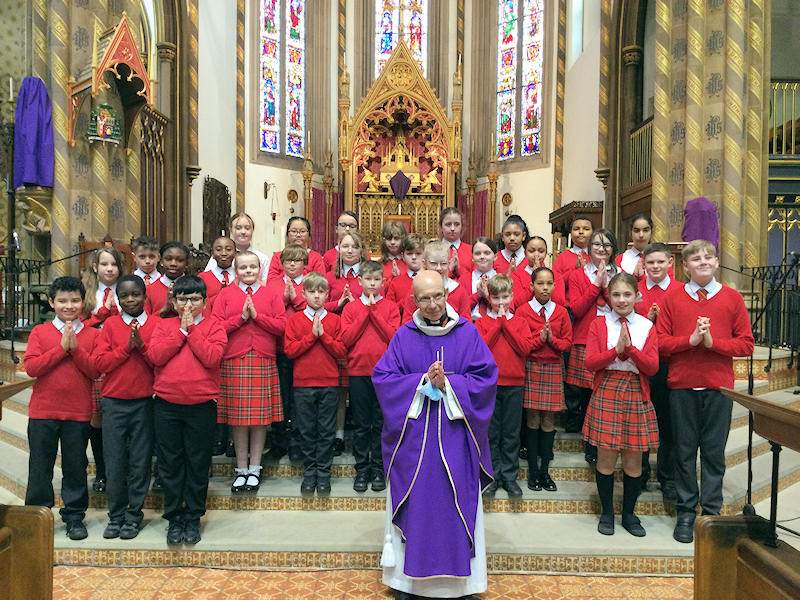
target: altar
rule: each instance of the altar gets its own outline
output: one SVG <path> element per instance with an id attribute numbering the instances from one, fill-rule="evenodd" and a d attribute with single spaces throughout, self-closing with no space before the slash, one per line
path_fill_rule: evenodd
<path id="1" fill-rule="evenodd" d="M 401 216 L 411 230 L 427 238 L 439 238 L 439 216 L 443 208 L 455 205 L 457 176 L 461 163 L 461 65 L 453 75 L 454 93 L 451 107 L 452 117 L 448 117 L 429 82 L 422 74 L 406 43 L 400 42 L 352 118 L 349 119 L 349 81 L 346 71 L 340 81 L 339 162 L 343 171 L 344 189 L 343 208 L 357 212 L 361 232 L 370 251 L 378 251 L 380 244 L 380 232 L 385 221 L 392 216 Z"/>

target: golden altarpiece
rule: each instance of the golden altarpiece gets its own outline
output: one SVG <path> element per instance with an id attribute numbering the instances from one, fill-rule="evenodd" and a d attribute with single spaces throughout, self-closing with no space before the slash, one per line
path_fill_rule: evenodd
<path id="1" fill-rule="evenodd" d="M 410 229 L 426 238 L 438 238 L 440 234 L 438 221 L 442 208 L 455 205 L 457 175 L 461 164 L 461 122 L 462 100 L 460 64 L 453 78 L 454 88 L 452 118 L 448 117 L 433 89 L 404 43 L 400 42 L 353 116 L 349 119 L 349 80 L 346 71 L 340 81 L 339 98 L 339 161 L 343 172 L 344 188 L 344 209 L 357 211 L 360 229 L 371 252 L 379 249 L 381 228 L 388 217 L 400 215 L 399 219 L 407 223 Z M 389 180 L 400 171 L 411 181 L 406 196 L 399 200 L 392 191 Z"/>

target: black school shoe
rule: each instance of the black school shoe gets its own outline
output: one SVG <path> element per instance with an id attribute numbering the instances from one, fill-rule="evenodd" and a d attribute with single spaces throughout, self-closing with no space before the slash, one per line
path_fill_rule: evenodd
<path id="1" fill-rule="evenodd" d="M 214 442 L 212 449 L 212 456 L 218 456 L 223 455 L 225 452 L 226 446 L 225 442 L 219 440 Z"/>
<path id="2" fill-rule="evenodd" d="M 118 522 L 110 521 L 105 528 L 103 534 L 103 538 L 108 539 L 113 539 L 119 537 L 122 529 L 122 524 Z"/>
<path id="3" fill-rule="evenodd" d="M 175 545 L 179 544 L 183 541 L 184 531 L 184 526 L 182 522 L 178 520 L 174 520 L 169 522 L 167 533 L 167 545 Z"/>
<path id="4" fill-rule="evenodd" d="M 522 490 L 518 484 L 515 480 L 505 480 L 502 482 L 502 486 L 508 494 L 509 498 L 520 498 L 523 494 Z"/>
<path id="5" fill-rule="evenodd" d="M 497 490 L 500 486 L 499 480 L 494 479 L 487 488 L 483 491 L 483 495 L 490 497 L 494 497 Z"/>
<path id="6" fill-rule="evenodd" d="M 359 492 L 364 492 L 367 490 L 369 481 L 368 472 L 362 471 L 357 474 L 354 480 L 353 487 L 354 491 Z"/>
<path id="7" fill-rule="evenodd" d="M 140 530 L 140 526 L 138 524 L 127 522 L 121 528 L 119 537 L 126 540 L 133 539 L 138 536 Z"/>
<path id="8" fill-rule="evenodd" d="M 200 521 L 200 519 L 188 521 L 185 525 L 183 531 L 183 541 L 185 544 L 194 545 L 198 543 L 201 539 L 200 530 Z"/>
<path id="9" fill-rule="evenodd" d="M 82 520 L 74 520 L 66 523 L 66 535 L 72 540 L 80 540 L 88 538 L 88 532 Z"/>
<path id="10" fill-rule="evenodd" d="M 302 482 L 300 488 L 301 495 L 305 496 L 309 496 L 313 495 L 317 483 L 315 477 L 305 477 Z"/>
<path id="11" fill-rule="evenodd" d="M 677 541 L 683 543 L 691 543 L 693 540 L 694 514 L 683 515 L 679 514 L 675 528 L 674 527 L 673 538 Z"/>
<path id="12" fill-rule="evenodd" d="M 386 482 L 384 474 L 382 470 L 374 473 L 371 481 L 372 491 L 376 492 L 380 492 L 386 490 Z"/>
<path id="13" fill-rule="evenodd" d="M 316 485 L 317 495 L 329 495 L 331 491 L 331 484 L 329 479 L 321 480 L 318 479 Z"/>
<path id="14" fill-rule="evenodd" d="M 97 493 L 104 493 L 106 490 L 106 478 L 102 477 L 99 477 L 94 479 L 92 486 L 93 491 Z"/>

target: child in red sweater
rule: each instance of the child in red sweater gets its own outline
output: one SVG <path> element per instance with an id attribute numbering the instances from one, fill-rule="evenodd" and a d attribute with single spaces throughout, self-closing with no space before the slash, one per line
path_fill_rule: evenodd
<path id="1" fill-rule="evenodd" d="M 329 283 L 321 273 L 311 272 L 303 278 L 303 294 L 308 305 L 304 311 L 293 314 L 286 323 L 285 350 L 287 355 L 294 360 L 294 422 L 299 435 L 304 469 L 301 490 L 302 495 L 313 494 L 314 490 L 323 495 L 331 492 L 330 480 L 336 422 L 338 372 L 337 359 L 346 357 L 347 349 L 340 339 L 341 331 L 340 317 L 323 309 Z"/>
<path id="2" fill-rule="evenodd" d="M 88 502 L 86 445 L 89 437 L 89 423 L 92 410 L 91 381 L 99 375 L 90 356 L 98 334 L 97 330 L 83 325 L 80 320 L 85 300 L 85 287 L 77 277 L 58 277 L 52 284 L 49 291 L 49 303 L 56 313 L 53 322 L 35 326 L 29 337 L 23 364 L 28 375 L 36 378 L 30 402 L 28 427 L 29 465 L 25 504 L 54 507 L 54 492 L 52 482 L 53 470 L 60 441 L 62 453 L 62 476 L 61 495 L 64 505 L 60 512 L 68 537 L 73 540 L 85 539 L 88 534 L 83 521 Z"/>
<path id="3" fill-rule="evenodd" d="M 725 469 L 725 448 L 730 427 L 732 402 L 719 391 L 721 387 L 732 388 L 734 383 L 733 357 L 752 355 L 754 343 L 749 317 L 741 295 L 735 290 L 719 283 L 714 277 L 719 264 L 714 245 L 704 240 L 695 240 L 686 245 L 682 252 L 683 266 L 691 281 L 666 295 L 658 313 L 657 327 L 663 352 L 669 355 L 669 379 L 671 419 L 674 427 L 675 484 L 677 496 L 677 522 L 673 536 L 679 542 L 690 543 L 693 539 L 693 529 L 697 504 L 701 505 L 703 514 L 718 515 L 723 504 L 722 486 Z M 696 456 L 699 448 L 702 488 L 698 488 L 696 472 Z"/>
<path id="4" fill-rule="evenodd" d="M 654 406 L 658 420 L 659 434 L 659 443 L 657 461 L 657 476 L 665 500 L 674 502 L 676 498 L 674 475 L 673 438 L 669 404 L 669 391 L 667 382 L 669 361 L 663 350 L 660 354 L 659 371 L 649 380 L 651 401 Z M 658 314 L 667 293 L 683 286 L 669 276 L 674 262 L 669 247 L 662 243 L 650 243 L 642 252 L 645 276 L 639 280 L 639 289 L 641 301 L 636 303 L 635 308 L 636 312 L 656 323 Z M 651 471 L 648 452 L 643 453 L 642 466 L 642 486 L 646 491 Z"/>
<path id="5" fill-rule="evenodd" d="M 206 284 L 197 276 L 185 275 L 175 281 L 173 287 L 174 302 L 180 316 L 160 320 L 146 353 L 155 368 L 154 398 L 155 445 L 164 492 L 164 518 L 169 521 L 167 544 L 195 544 L 200 541 L 200 519 L 205 511 L 216 419 L 216 400 L 219 396 L 220 364 L 227 342 L 224 326 L 216 319 L 203 317 L 206 300 Z"/>
<path id="6" fill-rule="evenodd" d="M 537 236 L 530 236 L 526 242 L 524 248 L 526 262 L 526 266 L 519 265 L 511 275 L 513 284 L 514 296 L 512 303 L 512 309 L 513 311 L 530 301 L 533 296 L 532 277 L 533 271 L 540 267 L 545 266 L 545 261 L 547 254 L 547 244 L 543 237 Z"/>
<path id="7" fill-rule="evenodd" d="M 442 209 L 439 221 L 442 237 L 441 241 L 448 251 L 449 267 L 446 275 L 457 282 L 462 275 L 472 270 L 472 249 L 471 245 L 462 241 L 464 216 L 458 208 L 452 206 Z"/>
<path id="8" fill-rule="evenodd" d="M 525 442 L 529 467 L 528 488 L 534 491 L 557 491 L 557 487 L 549 473 L 549 465 L 554 456 L 553 450 L 555 434 L 555 415 L 564 408 L 563 380 L 564 374 L 562 354 L 570 350 L 572 339 L 572 328 L 567 310 L 551 299 L 555 287 L 553 271 L 546 267 L 539 267 L 531 274 L 533 293 L 533 298 L 518 308 L 516 316 L 527 322 L 534 338 L 526 363 L 523 405 L 526 415 Z"/>
<path id="9" fill-rule="evenodd" d="M 526 222 L 518 215 L 513 214 L 507 217 L 501 229 L 498 246 L 499 250 L 494 265 L 495 270 L 499 273 L 507 273 L 510 277 L 514 273 L 517 267 L 525 264 L 525 252 L 524 247 L 529 237 L 529 233 Z"/>
<path id="10" fill-rule="evenodd" d="M 131 241 L 131 248 L 133 255 L 136 268 L 133 274 L 142 278 L 146 286 L 148 286 L 156 281 L 161 277 L 161 273 L 157 269 L 160 258 L 159 249 L 159 245 L 156 239 L 150 236 L 141 236 Z"/>
<path id="11" fill-rule="evenodd" d="M 306 251 L 308 255 L 308 261 L 304 270 L 304 274 L 314 271 L 325 274 L 325 265 L 322 256 L 317 252 L 310 249 L 311 235 L 311 226 L 309 221 L 305 217 L 297 216 L 293 216 L 287 221 L 286 236 L 286 245 L 295 244 L 302 246 Z M 267 284 L 275 279 L 280 279 L 284 274 L 280 260 L 280 252 L 275 252 L 270 260 L 267 278 Z"/>
<path id="12" fill-rule="evenodd" d="M 605 315 L 611 312 L 607 296 L 608 281 L 618 272 L 614 259 L 617 251 L 616 238 L 609 229 L 597 229 L 592 234 L 589 241 L 590 261 L 580 269 L 571 272 L 567 288 L 568 294 L 568 302 L 574 318 L 573 329 L 573 344 L 569 359 L 565 384 L 565 400 L 567 411 L 565 428 L 567 432 L 581 431 L 593 384 L 593 374 L 584 364 L 589 328 L 596 317 Z M 590 463 L 596 462 L 596 448 L 588 444 L 585 449 L 585 460 Z"/>
<path id="13" fill-rule="evenodd" d="M 337 262 L 339 251 L 339 245 L 346 234 L 357 232 L 358 228 L 358 222 L 356 213 L 349 210 L 345 210 L 340 213 L 337 219 L 336 226 L 337 244 L 332 248 L 325 252 L 323 256 L 323 260 L 325 267 L 324 275 L 334 270 Z"/>
<path id="14" fill-rule="evenodd" d="M 470 319 L 470 296 L 460 282 L 455 279 L 448 277 L 448 269 L 452 262 L 448 257 L 448 247 L 442 243 L 435 241 L 427 243 L 424 250 L 424 268 L 438 272 L 442 276 L 447 294 L 447 303 L 461 316 Z M 410 321 L 417 308 L 413 296 L 409 294 L 402 307 L 402 323 Z"/>
<path id="15" fill-rule="evenodd" d="M 400 324 L 400 316 L 397 306 L 380 295 L 380 290 L 383 285 L 383 267 L 373 260 L 361 263 L 359 279 L 363 294 L 344 307 L 341 318 L 342 332 L 342 341 L 347 348 L 347 370 L 349 377 L 350 403 L 353 420 L 353 451 L 356 473 L 352 489 L 363 493 L 370 482 L 374 491 L 382 491 L 386 488 L 380 438 L 383 424 L 383 416 L 372 383 L 371 376 L 373 368 L 388 347 L 389 342 Z"/>
<path id="16" fill-rule="evenodd" d="M 341 239 L 338 246 L 338 255 L 333 269 L 325 275 L 328 282 L 328 298 L 324 306 L 327 311 L 337 314 L 341 314 L 343 307 L 349 302 L 361 296 L 361 288 L 359 282 L 359 269 L 362 262 L 367 260 L 367 253 L 365 243 L 359 234 L 354 232 L 348 232 Z"/>
<path id="17" fill-rule="evenodd" d="M 598 448 L 596 482 L 602 509 L 597 531 L 605 535 L 614 534 L 613 476 L 618 454 L 622 454 L 623 480 L 622 526 L 635 537 L 643 537 L 646 533 L 634 511 L 641 484 L 641 453 L 658 444 L 657 418 L 649 397 L 648 378 L 658 371 L 658 341 L 653 322 L 633 311 L 638 292 L 636 278 L 626 273 L 619 273 L 612 278 L 608 286 L 609 302 L 613 310 L 594 319 L 590 327 L 585 362 L 588 369 L 594 372 L 593 390 L 583 429 L 584 440 Z"/>
<path id="18" fill-rule="evenodd" d="M 291 462 L 299 462 L 301 458 L 295 433 L 292 427 L 293 403 L 293 362 L 286 354 L 284 348 L 284 336 L 279 336 L 276 341 L 276 361 L 280 386 L 284 419 L 273 423 L 270 432 L 270 449 L 266 456 L 267 461 L 276 463 L 288 453 Z M 306 307 L 302 284 L 304 270 L 308 262 L 308 254 L 302 246 L 295 244 L 289 244 L 279 254 L 284 273 L 283 278 L 274 279 L 267 285 L 282 298 L 286 320 L 297 312 L 302 312 Z"/>
<path id="19" fill-rule="evenodd" d="M 403 261 L 406 267 L 405 271 L 393 277 L 388 286 L 386 294 L 386 298 L 398 305 L 401 311 L 401 317 L 406 297 L 411 297 L 413 277 L 422 269 L 425 243 L 422 237 L 417 234 L 409 234 L 403 241 Z"/>
<path id="20" fill-rule="evenodd" d="M 586 265 L 590 260 L 588 249 L 589 239 L 593 232 L 593 225 L 588 216 L 578 215 L 573 218 L 570 227 L 570 246 L 568 251 L 563 251 L 558 254 L 553 264 L 554 277 L 556 281 L 563 281 L 568 286 L 570 274 Z M 568 298 L 568 291 L 565 287 L 565 294 Z"/>
<path id="21" fill-rule="evenodd" d="M 469 273 L 464 273 L 461 278 L 460 283 L 470 295 L 470 308 L 473 321 L 485 314 L 488 308 L 488 282 L 497 272 L 494 267 L 497 256 L 497 245 L 490 237 L 479 237 L 474 240 L 472 247 L 473 270 Z"/>
<path id="22" fill-rule="evenodd" d="M 158 280 L 150 284 L 147 288 L 147 300 L 144 308 L 150 314 L 159 315 L 167 303 L 171 288 L 175 280 L 184 275 L 188 266 L 189 254 L 188 248 L 180 242 L 171 241 L 164 244 L 160 249 L 161 263 L 163 274 Z"/>
<path id="23" fill-rule="evenodd" d="M 214 240 L 212 247 L 212 255 L 213 261 L 209 261 L 209 267 L 197 275 L 206 283 L 208 298 L 206 310 L 208 316 L 212 313 L 214 300 L 221 290 L 231 284 L 237 276 L 233 263 L 236 256 L 236 249 L 232 239 L 226 236 L 220 236 Z"/>
<path id="24" fill-rule="evenodd" d="M 475 325 L 492 353 L 499 369 L 495 405 L 489 427 L 489 440 L 494 479 L 485 492 L 492 496 L 501 485 L 512 499 L 522 497 L 522 491 L 516 480 L 519 468 L 520 424 L 522 416 L 523 388 L 525 373 L 525 358 L 531 349 L 533 342 L 530 330 L 526 321 L 516 317 L 509 311 L 513 296 L 511 278 L 505 274 L 497 274 L 488 281 L 489 311 L 476 321 Z"/>
<path id="25" fill-rule="evenodd" d="M 391 280 L 407 270 L 406 264 L 403 261 L 403 242 L 408 234 L 406 230 L 402 224 L 396 221 L 387 221 L 383 226 L 381 232 L 381 255 L 379 262 L 383 265 L 385 282 L 384 293 Z"/>
<path id="26" fill-rule="evenodd" d="M 121 313 L 106 320 L 91 357 L 99 372 L 105 375 L 102 386 L 102 405 L 103 450 L 106 460 L 108 513 L 109 521 L 103 534 L 105 538 L 133 539 L 138 535 L 143 517 L 142 508 L 149 489 L 153 439 L 153 370 L 145 353 L 158 320 L 144 311 L 146 289 L 143 280 L 135 275 L 123 275 L 117 283 L 116 290 Z"/>
<path id="27" fill-rule="evenodd" d="M 267 425 L 284 419 L 276 363 L 276 339 L 283 336 L 286 320 L 282 298 L 274 289 L 263 286 L 258 282 L 260 267 L 259 257 L 251 251 L 242 251 L 235 258 L 237 284 L 223 289 L 219 294 L 213 310 L 213 317 L 219 320 L 224 326 L 228 339 L 221 366 L 221 386 L 218 407 L 218 421 L 232 426 L 236 458 L 236 476 L 231 487 L 232 492 L 257 491 L 260 485 L 262 455 L 265 443 Z"/>

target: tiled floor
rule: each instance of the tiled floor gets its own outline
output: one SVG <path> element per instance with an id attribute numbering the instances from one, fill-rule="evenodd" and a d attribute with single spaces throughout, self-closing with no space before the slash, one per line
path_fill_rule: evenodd
<path id="1" fill-rule="evenodd" d="M 167 600 L 245 599 L 266 598 L 273 600 L 328 599 L 391 599 L 394 595 L 381 582 L 381 573 L 376 570 L 346 570 L 294 572 L 239 571 L 216 569 L 186 568 L 132 568 L 68 567 L 58 566 L 54 573 L 54 600 Z M 645 577 L 601 577 L 514 575 L 491 575 L 488 592 L 479 596 L 479 600 L 526 599 L 615 600 L 683 600 L 692 598 L 693 582 L 691 578 Z"/>

